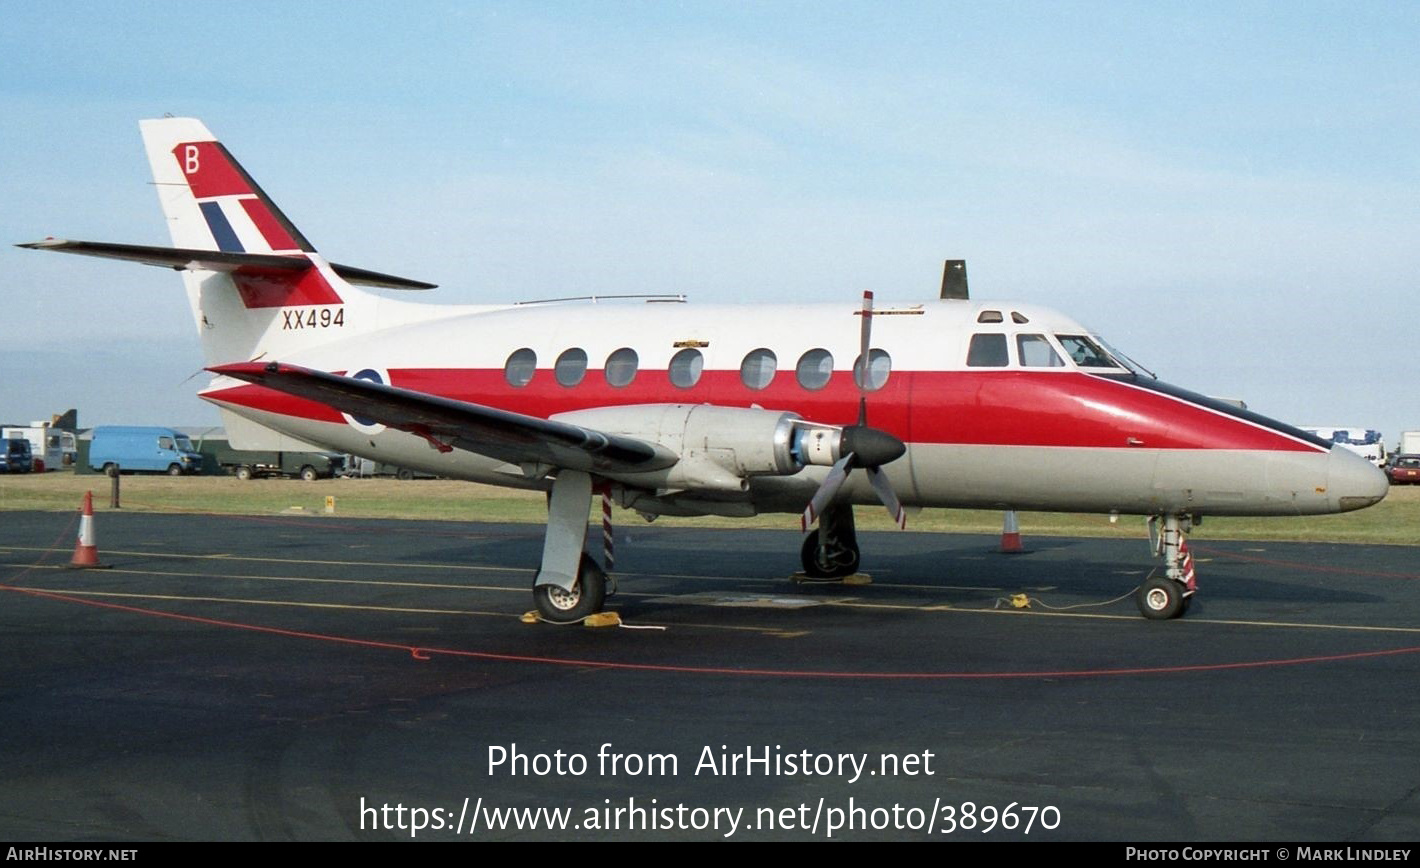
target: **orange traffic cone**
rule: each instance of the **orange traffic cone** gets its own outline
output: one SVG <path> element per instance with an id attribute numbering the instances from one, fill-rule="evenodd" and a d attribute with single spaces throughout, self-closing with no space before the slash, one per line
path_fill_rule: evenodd
<path id="1" fill-rule="evenodd" d="M 1025 551 L 1022 544 L 1015 510 L 1006 510 L 1000 546 L 1000 553 L 1021 553 Z"/>
<path id="2" fill-rule="evenodd" d="M 99 562 L 94 530 L 94 523 L 92 503 L 92 491 L 87 491 L 84 498 L 78 536 L 74 553 L 68 568 L 79 569 L 105 568 L 109 566 Z"/>

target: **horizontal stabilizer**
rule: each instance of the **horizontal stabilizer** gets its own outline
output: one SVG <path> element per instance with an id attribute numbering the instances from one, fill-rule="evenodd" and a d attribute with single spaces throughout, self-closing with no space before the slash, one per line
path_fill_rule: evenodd
<path id="1" fill-rule="evenodd" d="M 243 268 L 302 271 L 315 267 L 304 255 L 286 255 L 220 251 L 58 239 L 50 238 L 42 241 L 18 244 L 22 248 L 44 250 L 128 261 L 180 270 L 201 270 L 233 272 Z M 411 290 L 432 289 L 437 285 L 333 263 L 330 267 L 338 276 L 352 284 Z"/>
<path id="2" fill-rule="evenodd" d="M 558 468 L 609 473 L 659 470 L 677 463 L 678 457 L 658 444 L 571 424 L 512 412 L 288 364 L 246 362 L 207 368 L 212 372 L 325 404 L 344 413 L 424 437 L 436 449 L 458 448 L 515 464 L 543 464 Z"/>

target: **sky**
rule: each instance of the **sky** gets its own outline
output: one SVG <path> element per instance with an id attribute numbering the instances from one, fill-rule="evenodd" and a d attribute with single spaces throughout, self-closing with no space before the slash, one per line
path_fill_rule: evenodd
<path id="1" fill-rule="evenodd" d="M 1390 440 L 1419 425 L 1416 289 L 1420 278 L 1420 5 L 1379 3 L 609 3 L 24 3 L 0 1 L 0 362 L 0 421 L 25 422 L 77 406 L 81 424 L 219 425 L 216 411 L 194 396 L 206 378 L 180 279 L 162 269 L 21 250 L 9 245 L 47 236 L 168 245 L 136 123 L 166 113 L 201 118 L 330 260 L 439 283 L 431 301 L 475 304 L 593 293 L 687 292 L 693 302 L 853 301 L 872 288 L 882 302 L 936 297 L 943 258 L 966 258 L 973 298 L 1017 299 L 1056 308 L 1085 323 L 1167 380 L 1295 424 L 1376 427 Z"/>

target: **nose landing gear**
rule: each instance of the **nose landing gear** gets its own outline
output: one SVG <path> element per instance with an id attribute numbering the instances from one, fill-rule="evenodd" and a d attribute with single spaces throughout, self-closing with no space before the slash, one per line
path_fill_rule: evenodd
<path id="1" fill-rule="evenodd" d="M 1187 542 L 1187 534 L 1192 528 L 1194 521 L 1192 515 L 1175 515 L 1151 516 L 1149 520 L 1150 538 L 1155 554 L 1163 558 L 1166 575 L 1145 580 L 1136 593 L 1136 603 L 1141 613 L 1148 619 L 1165 620 L 1181 617 L 1189 608 L 1197 589 L 1196 574 Z M 1160 519 L 1163 523 L 1162 531 L 1156 533 Z"/>

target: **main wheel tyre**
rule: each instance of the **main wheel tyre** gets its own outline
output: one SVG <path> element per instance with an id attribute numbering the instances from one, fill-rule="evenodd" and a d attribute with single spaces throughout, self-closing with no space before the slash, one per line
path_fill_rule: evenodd
<path id="1" fill-rule="evenodd" d="M 584 553 L 581 559 L 577 579 L 570 591 L 555 585 L 548 584 L 535 586 L 533 593 L 535 603 L 540 614 L 546 620 L 559 623 L 575 623 L 601 610 L 605 599 L 607 582 L 606 575 L 591 557 Z"/>
<path id="2" fill-rule="evenodd" d="M 1179 583 L 1170 579 L 1156 577 L 1145 582 L 1136 593 L 1136 602 L 1140 611 L 1146 618 L 1160 620 L 1177 618 L 1185 611 L 1184 587 Z"/>
<path id="3" fill-rule="evenodd" d="M 173 463 L 175 464 L 170 464 L 167 470 L 167 474 L 174 477 L 182 475 L 183 471 L 180 465 Z"/>
<path id="4" fill-rule="evenodd" d="M 243 465 L 238 467 L 235 472 L 236 477 L 240 480 L 245 481 L 252 479 L 253 475 L 253 471 L 251 467 Z"/>
<path id="5" fill-rule="evenodd" d="M 414 477 L 413 471 L 407 468 L 400 468 L 396 473 L 396 478 L 401 481 L 408 481 L 413 479 Z"/>
<path id="6" fill-rule="evenodd" d="M 318 474 L 316 470 L 313 466 L 307 465 L 301 468 L 299 476 L 303 481 L 312 482 L 318 478 Z"/>
<path id="7" fill-rule="evenodd" d="M 810 532 L 805 538 L 801 550 L 801 561 L 805 574 L 812 578 L 840 578 L 857 572 L 860 561 L 860 552 L 856 546 L 842 548 L 833 553 L 821 553 L 818 543 L 818 532 Z"/>

